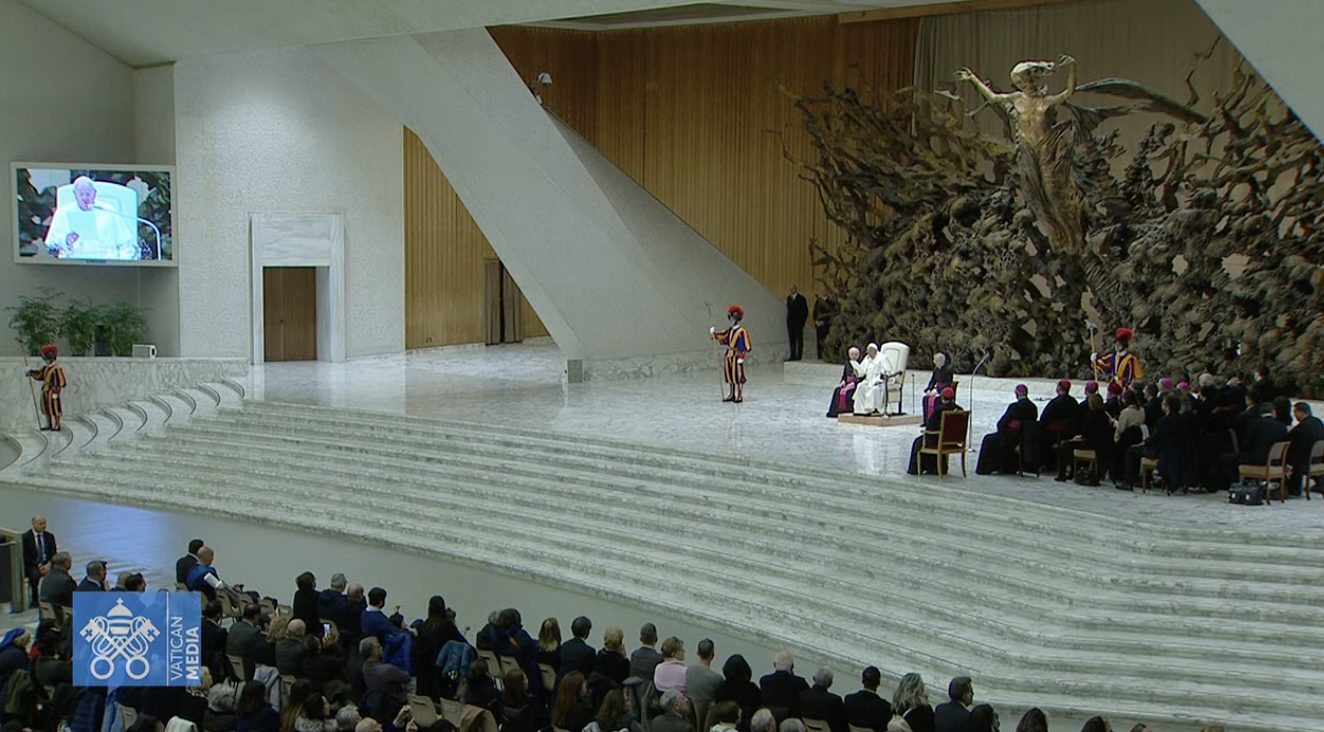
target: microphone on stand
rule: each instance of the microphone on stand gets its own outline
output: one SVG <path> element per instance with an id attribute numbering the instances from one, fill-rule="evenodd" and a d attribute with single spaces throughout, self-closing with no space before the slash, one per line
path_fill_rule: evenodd
<path id="1" fill-rule="evenodd" d="M 967 451 L 973 452 L 977 449 L 973 446 L 971 438 L 973 431 L 973 416 L 975 399 L 974 384 L 974 379 L 979 369 L 983 367 L 991 355 L 991 353 L 986 351 L 972 371 L 970 377 L 969 395 L 970 403 L 968 424 L 967 445 Z"/>

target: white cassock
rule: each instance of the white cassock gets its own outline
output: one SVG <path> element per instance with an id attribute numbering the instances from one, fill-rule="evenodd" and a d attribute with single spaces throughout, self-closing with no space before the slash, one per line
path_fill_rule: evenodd
<path id="1" fill-rule="evenodd" d="M 54 244 L 63 250 L 63 257 L 73 259 L 93 259 L 120 260 L 137 258 L 136 234 L 123 217 L 114 211 L 98 207 L 83 211 L 76 205 L 61 206 L 57 208 L 45 238 L 47 244 Z M 71 247 L 66 244 L 69 233 L 78 233 L 78 239 Z"/>
<path id="2" fill-rule="evenodd" d="M 852 362 L 852 368 L 860 380 L 853 397 L 853 413 L 858 414 L 867 414 L 877 411 L 883 411 L 885 402 L 887 377 L 891 372 L 891 365 L 887 357 L 880 353 L 875 356 L 866 356 L 862 362 Z"/>

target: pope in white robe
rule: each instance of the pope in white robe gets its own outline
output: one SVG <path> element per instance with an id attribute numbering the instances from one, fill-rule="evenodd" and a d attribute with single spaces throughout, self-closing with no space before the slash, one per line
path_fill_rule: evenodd
<path id="1" fill-rule="evenodd" d="M 45 238 L 47 247 L 56 251 L 58 258 L 120 260 L 137 258 L 136 233 L 123 216 L 114 210 L 96 205 L 96 190 L 91 180 L 80 176 L 74 183 L 75 206 L 59 206 L 55 212 Z"/>
<path id="2" fill-rule="evenodd" d="M 857 415 L 865 415 L 882 412 L 885 404 L 887 379 L 891 375 L 892 367 L 888 358 L 880 353 L 877 345 L 871 342 L 866 348 L 865 358 L 860 362 L 852 361 L 850 365 L 860 380 L 855 391 L 853 401 L 853 412 Z"/>

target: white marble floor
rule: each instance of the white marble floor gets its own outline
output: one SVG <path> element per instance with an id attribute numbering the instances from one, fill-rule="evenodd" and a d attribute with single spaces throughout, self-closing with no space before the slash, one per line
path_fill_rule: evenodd
<path id="1" fill-rule="evenodd" d="M 543 342 L 517 345 L 431 349 L 338 364 L 316 363 L 270 364 L 253 369 L 253 389 L 258 398 L 392 413 L 541 428 L 565 434 L 575 434 L 858 472 L 865 481 L 870 476 L 903 477 L 917 427 L 880 428 L 842 424 L 824 417 L 831 389 L 786 383 L 779 366 L 751 369 L 744 404 L 721 404 L 722 387 L 716 370 L 691 377 L 656 378 L 648 381 L 563 384 L 561 358 L 554 344 Z M 1044 478 L 986 477 L 973 475 L 975 453 L 969 455 L 970 476 L 961 484 L 996 494 L 1062 505 L 1100 513 L 1229 530 L 1244 529 L 1316 532 L 1324 528 L 1324 501 L 1293 500 L 1284 505 L 1254 508 L 1231 506 L 1218 495 L 1169 496 L 1115 491 L 1112 487 L 1088 488 Z M 963 382 L 959 402 L 974 409 L 974 437 L 990 431 L 1010 399 L 1015 382 L 1029 383 L 1032 398 L 1041 404 L 1051 397 L 1054 381 L 980 378 Z M 914 410 L 910 385 L 903 396 L 908 411 Z M 921 486 L 932 485 L 936 478 L 906 478 Z"/>

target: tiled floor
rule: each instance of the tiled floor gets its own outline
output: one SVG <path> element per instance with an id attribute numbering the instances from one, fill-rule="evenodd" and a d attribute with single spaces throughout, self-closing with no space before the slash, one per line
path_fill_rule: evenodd
<path id="1" fill-rule="evenodd" d="M 935 478 L 910 479 L 904 473 L 916 427 L 881 428 L 840 424 L 824 417 L 831 389 L 785 383 L 780 368 L 765 367 L 751 370 L 744 404 L 721 404 L 722 386 L 715 370 L 696 377 L 660 378 L 642 382 L 562 384 L 560 355 L 553 344 L 545 342 L 510 346 L 432 349 L 344 363 L 269 364 L 254 371 L 255 394 L 265 399 L 412 415 L 538 427 L 566 434 L 586 435 L 857 472 L 865 482 L 872 476 L 904 477 L 921 487 L 932 484 Z M 1107 514 L 1212 528 L 1315 532 L 1324 529 L 1324 502 L 1295 500 L 1280 506 L 1252 508 L 1231 506 L 1218 495 L 1172 496 L 1119 492 L 1110 487 L 1088 488 L 1043 478 L 985 477 L 973 475 L 975 453 L 971 452 L 964 487 Z M 975 441 L 992 427 L 1010 399 L 1015 380 L 963 377 L 961 404 L 974 410 Z M 1042 406 L 1052 394 L 1052 380 L 1029 380 L 1032 398 Z M 903 395 L 908 411 L 923 383 Z"/>

